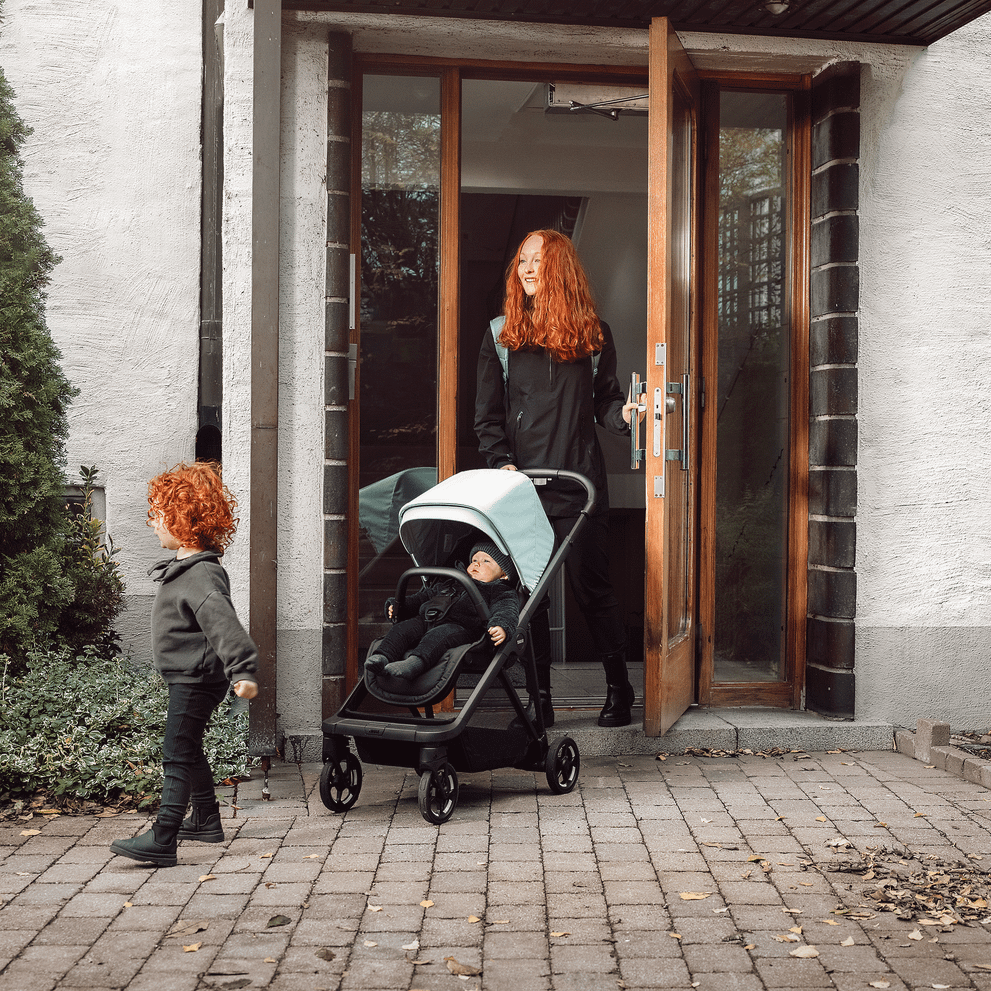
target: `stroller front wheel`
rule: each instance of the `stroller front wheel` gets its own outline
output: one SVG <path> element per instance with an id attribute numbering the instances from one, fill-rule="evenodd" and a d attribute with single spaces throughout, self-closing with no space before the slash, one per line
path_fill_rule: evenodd
<path id="1" fill-rule="evenodd" d="M 358 798 L 362 781 L 362 769 L 359 759 L 348 750 L 341 758 L 326 762 L 321 771 L 319 782 L 320 795 L 324 804 L 329 810 L 340 813 L 345 812 L 353 806 Z"/>
<path id="2" fill-rule="evenodd" d="M 548 750 L 545 761 L 545 773 L 550 790 L 556 794 L 564 794 L 572 791 L 577 782 L 580 769 L 580 755 L 576 742 L 569 737 L 560 737 Z"/>
<path id="3" fill-rule="evenodd" d="M 441 824 L 449 820 L 457 804 L 459 788 L 456 771 L 450 764 L 446 764 L 438 771 L 428 771 L 422 774 L 419 781 L 418 794 L 419 808 L 424 819 L 433 824 Z"/>

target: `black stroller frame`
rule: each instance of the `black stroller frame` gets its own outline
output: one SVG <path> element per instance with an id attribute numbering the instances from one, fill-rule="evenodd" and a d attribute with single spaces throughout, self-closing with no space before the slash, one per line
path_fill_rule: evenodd
<path id="1" fill-rule="evenodd" d="M 449 650 L 440 664 L 445 668 L 428 697 L 403 698 L 371 691 L 363 677 L 334 716 L 323 720 L 323 764 L 319 785 L 322 802 L 333 812 L 347 812 L 358 799 L 362 778 L 361 758 L 372 764 L 414 768 L 420 775 L 418 802 L 423 818 L 436 825 L 449 820 L 459 800 L 457 771 L 473 772 L 508 767 L 545 772 L 549 788 L 558 795 L 570 792 L 577 783 L 580 767 L 579 747 L 567 735 L 549 743 L 541 704 L 524 705 L 508 674 L 517 660 L 523 663 L 527 690 L 533 700 L 538 700 L 536 662 L 529 630 L 530 623 L 596 503 L 595 486 L 581 474 L 557 469 L 520 469 L 537 484 L 563 479 L 583 486 L 587 499 L 572 529 L 556 547 L 521 610 L 516 635 L 495 649 L 458 713 L 435 713 L 435 707 L 457 686 L 459 677 L 477 670 L 480 657 L 493 647 L 486 633 L 478 642 Z M 488 622 L 488 607 L 466 572 L 449 567 L 427 566 L 407 569 L 399 579 L 395 598 L 402 603 L 407 584 L 415 578 L 452 579 L 466 588 L 481 617 Z M 486 693 L 498 683 L 516 714 L 505 730 L 473 730 L 472 722 Z M 358 711 L 369 697 L 391 704 L 401 711 Z M 348 745 L 353 740 L 359 756 Z"/>

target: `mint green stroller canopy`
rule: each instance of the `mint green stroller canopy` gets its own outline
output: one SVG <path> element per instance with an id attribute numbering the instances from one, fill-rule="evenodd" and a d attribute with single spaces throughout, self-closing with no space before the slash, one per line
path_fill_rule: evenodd
<path id="1" fill-rule="evenodd" d="M 418 567 L 443 566 L 459 541 L 474 529 L 486 534 L 502 552 L 509 554 L 524 587 L 532 593 L 550 560 L 554 547 L 554 534 L 531 479 L 521 472 L 498 469 L 479 469 L 458 473 L 432 487 L 403 506 L 399 514 L 399 533 L 404 546 Z"/>

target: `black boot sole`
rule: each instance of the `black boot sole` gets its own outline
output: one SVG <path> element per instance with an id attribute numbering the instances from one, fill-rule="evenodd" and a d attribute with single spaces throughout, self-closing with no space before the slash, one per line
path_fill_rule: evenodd
<path id="1" fill-rule="evenodd" d="M 180 830 L 177 836 L 178 841 L 186 841 L 210 843 L 223 843 L 225 840 L 225 835 L 222 831 L 218 832 L 193 832 Z"/>
<path id="2" fill-rule="evenodd" d="M 140 853 L 122 845 L 118 840 L 111 844 L 110 849 L 112 853 L 143 863 L 147 863 L 160 867 L 171 867 L 177 865 L 177 855 Z"/>

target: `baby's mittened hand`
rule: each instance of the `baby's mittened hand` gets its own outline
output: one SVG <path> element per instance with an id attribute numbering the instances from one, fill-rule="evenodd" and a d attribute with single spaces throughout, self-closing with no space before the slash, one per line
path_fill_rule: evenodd
<path id="1" fill-rule="evenodd" d="M 487 630 L 494 644 L 499 645 L 505 641 L 506 637 L 504 629 L 495 625 Z"/>
<path id="2" fill-rule="evenodd" d="M 238 697 L 249 700 L 255 698 L 258 693 L 258 684 L 249 680 L 240 680 L 234 684 L 234 692 Z"/>

